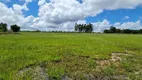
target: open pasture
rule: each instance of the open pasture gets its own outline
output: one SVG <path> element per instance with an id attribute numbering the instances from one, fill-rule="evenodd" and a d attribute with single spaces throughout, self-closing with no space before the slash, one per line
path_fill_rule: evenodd
<path id="1" fill-rule="evenodd" d="M 119 79 L 126 80 L 142 80 L 142 35 L 122 34 L 106 34 L 84 33 L 54 33 L 26 32 L 22 32 L 19 34 L 6 34 L 0 35 L 0 80 L 44 80 L 48 79 L 53 80 L 67 80 L 71 79 L 75 80 L 85 80 L 83 79 L 92 80 L 97 79 L 99 80 L 103 79 L 102 80 L 106 79 L 107 80 L 112 79 L 121 80 Z"/>

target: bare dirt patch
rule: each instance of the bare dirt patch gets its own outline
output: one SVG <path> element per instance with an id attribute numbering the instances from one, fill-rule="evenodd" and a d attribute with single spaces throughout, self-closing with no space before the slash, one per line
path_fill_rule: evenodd
<path id="1" fill-rule="evenodd" d="M 45 67 L 46 63 L 45 65 L 44 62 L 40 64 L 37 64 L 29 65 L 19 70 L 17 74 L 18 77 L 16 78 L 20 79 L 18 78 L 22 79 L 20 78 L 24 79 L 24 77 L 28 77 L 30 76 L 32 80 L 48 80 L 50 79 L 46 71 L 45 72 Z M 97 65 L 96 69 L 100 71 L 100 70 L 106 66 L 108 66 L 112 64 L 119 64 L 119 62 L 123 60 L 121 57 L 122 56 L 128 56 L 131 54 L 123 53 L 113 53 L 110 55 L 111 57 L 110 59 L 102 60 L 96 60 Z M 127 77 L 124 75 L 117 75 L 119 76 L 115 75 L 110 77 L 111 76 L 103 76 L 99 75 L 101 76 L 96 76 L 92 74 L 84 74 L 83 77 L 88 80 L 109 80 L 113 79 L 117 80 L 121 79 L 125 80 L 129 80 L 128 77 Z M 74 79 L 72 76 L 72 78 L 66 75 L 65 75 L 63 76 L 62 76 L 61 80 L 74 80 L 79 79 L 77 78 Z M 52 61 L 55 63 L 61 62 L 61 60 L 56 60 L 58 61 Z M 85 58 L 89 58 L 88 56 L 86 57 L 87 56 L 83 57 L 85 56 L 80 56 L 78 57 Z"/>
<path id="2" fill-rule="evenodd" d="M 124 53 L 112 53 L 111 56 L 111 58 L 106 60 L 98 60 L 96 61 L 98 65 L 102 66 L 107 65 L 109 65 L 113 63 L 118 63 L 122 60 L 121 56 L 126 56 L 130 54 Z"/>
<path id="3" fill-rule="evenodd" d="M 43 67 L 38 65 L 39 66 L 34 65 L 30 66 L 32 65 L 29 66 L 19 70 L 17 74 L 18 78 L 19 78 L 19 77 L 23 79 L 23 78 L 28 76 L 29 77 L 30 76 L 32 80 L 49 80 L 44 68 Z"/>

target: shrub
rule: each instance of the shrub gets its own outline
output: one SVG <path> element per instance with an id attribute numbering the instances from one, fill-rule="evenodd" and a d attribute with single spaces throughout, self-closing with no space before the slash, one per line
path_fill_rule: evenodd
<path id="1" fill-rule="evenodd" d="M 11 30 L 14 32 L 19 32 L 20 31 L 20 27 L 16 25 L 11 25 Z"/>

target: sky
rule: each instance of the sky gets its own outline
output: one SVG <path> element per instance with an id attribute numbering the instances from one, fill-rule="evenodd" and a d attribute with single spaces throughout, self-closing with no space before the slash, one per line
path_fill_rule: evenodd
<path id="1" fill-rule="evenodd" d="M 15 24 L 19 25 L 21 28 L 21 30 L 33 30 L 52 31 L 74 31 L 74 27 L 75 23 L 82 24 L 86 24 L 91 23 L 93 24 L 94 32 L 101 32 L 105 29 L 109 29 L 111 25 L 117 27 L 115 28 L 124 29 L 142 29 L 142 0 L 0 0 L 0 22 L 7 23 L 8 25 L 9 26 Z"/>

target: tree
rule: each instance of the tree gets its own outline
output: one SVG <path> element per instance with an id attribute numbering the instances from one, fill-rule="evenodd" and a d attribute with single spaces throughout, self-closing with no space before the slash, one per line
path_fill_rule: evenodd
<path id="1" fill-rule="evenodd" d="M 116 28 L 112 26 L 110 28 L 110 32 L 112 33 L 116 33 Z"/>
<path id="2" fill-rule="evenodd" d="M 88 25 L 88 31 L 86 31 L 90 33 L 93 32 L 93 26 L 90 22 Z"/>
<path id="3" fill-rule="evenodd" d="M 81 32 L 82 32 L 82 25 L 80 23 L 78 26 L 78 31 Z"/>
<path id="4" fill-rule="evenodd" d="M 139 33 L 142 34 L 142 29 L 141 30 L 140 28 Z"/>
<path id="5" fill-rule="evenodd" d="M 11 30 L 14 32 L 19 32 L 20 31 L 20 27 L 16 25 L 11 25 Z"/>
<path id="6" fill-rule="evenodd" d="M 78 31 L 78 26 L 76 22 L 75 25 L 75 31 Z"/>
<path id="7" fill-rule="evenodd" d="M 0 23 L 0 30 L 1 32 L 5 32 L 9 29 L 7 29 L 7 24 L 5 23 Z"/>
<path id="8" fill-rule="evenodd" d="M 76 22 L 75 27 L 75 31 L 80 32 L 87 32 L 85 33 L 90 32 L 90 34 L 93 30 L 93 25 L 89 23 L 90 24 L 77 24 Z"/>
<path id="9" fill-rule="evenodd" d="M 116 29 L 116 28 L 112 26 L 111 25 L 110 30 L 106 30 L 108 29 L 104 30 L 104 33 L 119 33 L 132 34 L 142 34 L 142 29 L 138 30 L 125 29 L 121 30 L 122 29 Z"/>
<path id="10" fill-rule="evenodd" d="M 134 34 L 138 34 L 139 32 L 139 30 L 131 30 L 131 33 Z"/>

